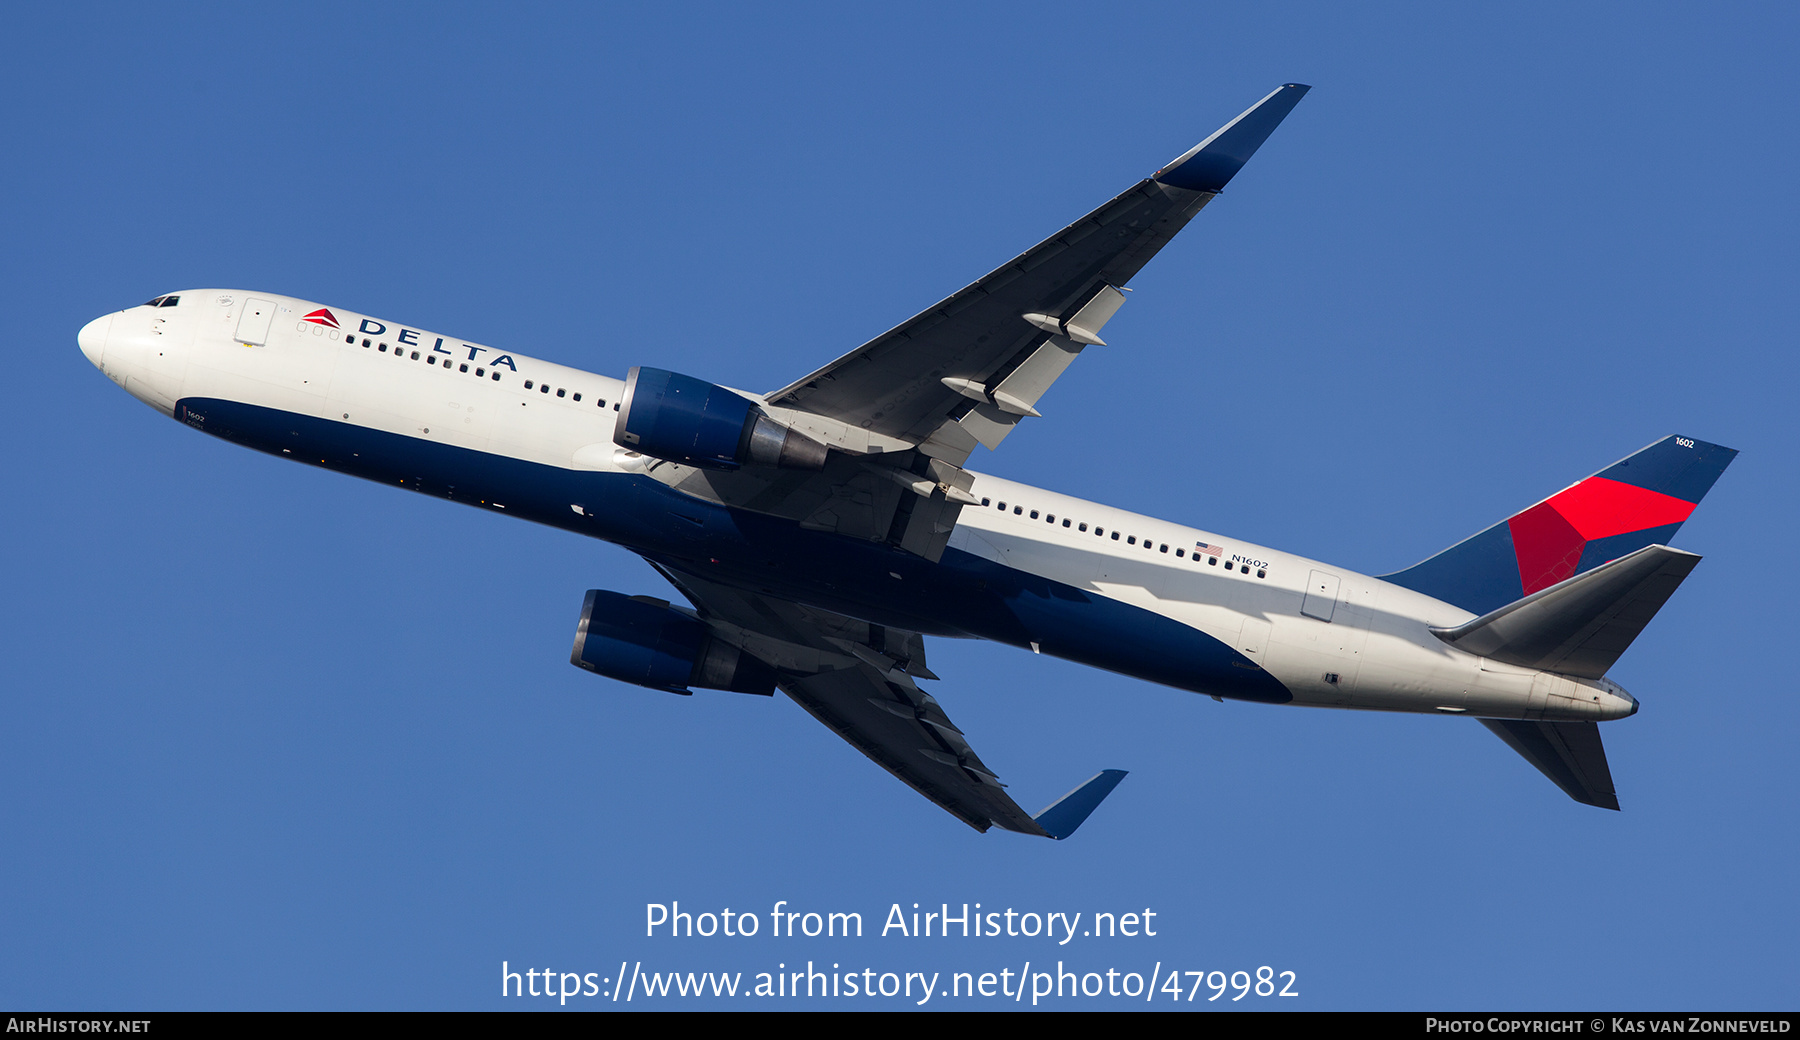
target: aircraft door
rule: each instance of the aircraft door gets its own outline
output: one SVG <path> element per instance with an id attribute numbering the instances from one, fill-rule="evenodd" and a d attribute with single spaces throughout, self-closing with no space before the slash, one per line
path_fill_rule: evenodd
<path id="1" fill-rule="evenodd" d="M 1268 646 L 1272 628 L 1271 622 L 1261 617 L 1245 617 L 1242 623 L 1237 649 L 1260 667 L 1267 668 Z"/>
<path id="2" fill-rule="evenodd" d="M 247 298 L 244 302 L 237 326 L 235 338 L 237 342 L 258 346 L 265 345 L 272 320 L 276 310 L 276 304 L 270 301 L 253 298 Z"/>
<path id="3" fill-rule="evenodd" d="M 1339 591 L 1340 581 L 1336 575 L 1317 570 L 1311 570 L 1309 578 L 1309 582 L 1302 605 L 1302 614 L 1326 622 L 1332 621 Z"/>

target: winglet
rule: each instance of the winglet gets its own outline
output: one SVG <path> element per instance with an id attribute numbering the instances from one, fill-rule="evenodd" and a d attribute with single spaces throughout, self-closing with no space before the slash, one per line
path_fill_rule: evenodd
<path id="1" fill-rule="evenodd" d="M 1094 776 L 1033 817 L 1034 821 L 1053 839 L 1060 840 L 1071 836 L 1128 773 L 1122 770 L 1106 769 Z"/>
<path id="2" fill-rule="evenodd" d="M 1309 90 L 1310 86 L 1298 84 L 1285 84 L 1155 174 L 1152 179 L 1178 188 L 1215 193 L 1220 191 L 1257 150 Z"/>

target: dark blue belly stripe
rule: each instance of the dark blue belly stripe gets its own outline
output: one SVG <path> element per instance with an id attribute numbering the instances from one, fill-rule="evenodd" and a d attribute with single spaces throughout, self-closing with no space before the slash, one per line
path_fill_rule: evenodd
<path id="1" fill-rule="evenodd" d="M 794 521 L 731 509 L 685 496 L 646 476 L 570 470 L 289 412 L 223 400 L 192 398 L 179 402 L 174 416 L 197 429 L 264 452 L 467 504 L 503 508 L 506 514 L 616 543 L 676 570 L 886 625 L 936 635 L 987 639 L 1024 648 L 1036 643 L 1045 654 L 1191 691 L 1278 704 L 1293 698 L 1281 683 L 1226 644 L 1178 621 L 1063 583 L 1030 575 L 953 548 L 937 564 L 889 546 L 801 528 Z"/>

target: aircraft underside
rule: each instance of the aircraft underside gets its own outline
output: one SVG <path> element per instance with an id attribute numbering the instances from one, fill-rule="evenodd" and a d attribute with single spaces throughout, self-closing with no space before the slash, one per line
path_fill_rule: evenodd
<path id="1" fill-rule="evenodd" d="M 1288 703 L 1294 697 L 1276 678 L 1219 639 L 1162 615 L 1066 584 L 1010 568 L 951 547 L 935 564 L 896 547 L 803 529 L 792 521 L 722 507 L 680 494 L 645 476 L 569 470 L 238 402 L 186 398 L 175 409 L 178 421 L 256 450 L 620 544 L 662 567 L 919 634 L 991 640 L 1201 694 L 1269 703 Z"/>

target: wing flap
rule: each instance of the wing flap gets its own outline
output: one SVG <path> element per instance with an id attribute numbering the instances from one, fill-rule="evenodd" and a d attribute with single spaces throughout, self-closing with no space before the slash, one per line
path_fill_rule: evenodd
<path id="1" fill-rule="evenodd" d="M 1011 831 L 1048 836 L 1003 790 L 995 776 L 944 718 L 942 725 L 927 725 L 921 717 L 931 711 L 913 699 L 912 692 L 887 682 L 866 665 L 793 678 L 783 677 L 779 685 L 788 696 L 832 731 L 910 787 L 980 832 L 996 824 Z M 870 693 L 877 690 L 887 693 L 885 702 Z"/>

